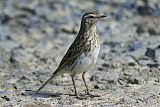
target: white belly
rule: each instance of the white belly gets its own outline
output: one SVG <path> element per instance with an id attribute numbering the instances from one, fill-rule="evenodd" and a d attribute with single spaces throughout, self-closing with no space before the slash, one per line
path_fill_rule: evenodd
<path id="1" fill-rule="evenodd" d="M 83 53 L 80 55 L 74 63 L 73 65 L 74 69 L 74 71 L 72 72 L 80 73 L 88 71 L 96 62 L 99 54 L 100 47 L 99 46 L 97 47 L 91 52 L 90 52 L 86 55 Z"/>

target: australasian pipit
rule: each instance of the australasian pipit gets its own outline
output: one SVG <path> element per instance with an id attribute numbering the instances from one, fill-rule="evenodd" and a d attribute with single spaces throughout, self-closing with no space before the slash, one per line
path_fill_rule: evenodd
<path id="1" fill-rule="evenodd" d="M 82 73 L 82 78 L 84 82 L 86 89 L 87 94 L 90 95 L 91 95 L 89 91 L 84 77 L 86 72 L 96 63 L 100 49 L 100 45 L 99 36 L 96 29 L 96 23 L 102 18 L 107 17 L 104 15 L 100 15 L 99 12 L 87 12 L 82 16 L 80 29 L 78 34 L 76 38 L 69 48 L 67 52 L 60 63 L 58 67 L 52 75 L 47 81 L 42 84 L 37 91 L 39 91 L 43 88 L 55 77 L 60 75 L 64 73 L 68 73 L 71 76 L 74 88 L 75 94 L 75 95 L 78 99 L 77 89 L 76 91 L 75 81 L 74 78 L 76 74 Z"/>

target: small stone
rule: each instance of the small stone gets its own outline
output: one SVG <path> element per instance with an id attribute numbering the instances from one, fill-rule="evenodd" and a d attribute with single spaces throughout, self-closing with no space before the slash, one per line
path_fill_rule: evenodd
<path id="1" fill-rule="evenodd" d="M 11 99 L 6 96 L 5 96 L 0 97 L 6 100 L 7 101 L 11 101 L 9 100 Z"/>
<path id="2" fill-rule="evenodd" d="M 152 35 L 156 35 L 157 34 L 155 30 L 151 28 L 149 29 L 148 30 L 149 34 Z"/>
<path id="3" fill-rule="evenodd" d="M 94 86 L 95 89 L 99 89 L 99 87 L 97 84 L 95 85 Z"/>
<path id="4" fill-rule="evenodd" d="M 156 55 L 155 54 L 155 49 L 147 48 L 146 53 L 145 51 L 145 56 L 152 58 L 154 60 Z"/>
<path id="5" fill-rule="evenodd" d="M 132 77 L 128 79 L 128 83 L 133 84 L 143 85 L 142 84 L 146 81 L 141 77 Z"/>

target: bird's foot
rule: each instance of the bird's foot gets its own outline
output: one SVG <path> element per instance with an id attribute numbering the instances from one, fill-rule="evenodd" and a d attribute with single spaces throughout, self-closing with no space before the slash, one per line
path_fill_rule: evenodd
<path id="1" fill-rule="evenodd" d="M 88 96 L 92 98 L 96 97 L 100 97 L 100 95 L 94 95 L 90 93 L 87 93 Z"/>
<path id="2" fill-rule="evenodd" d="M 87 99 L 87 97 L 85 96 L 80 96 L 75 94 L 71 94 L 68 96 L 75 96 L 77 99 L 82 100 Z"/>
<path id="3" fill-rule="evenodd" d="M 82 100 L 87 99 L 89 97 L 93 98 L 96 97 L 101 97 L 98 95 L 94 95 L 90 93 L 85 94 L 88 96 L 86 96 L 82 95 L 84 96 L 80 95 L 80 96 L 77 94 L 69 94 L 69 96 L 75 96 L 77 99 Z"/>

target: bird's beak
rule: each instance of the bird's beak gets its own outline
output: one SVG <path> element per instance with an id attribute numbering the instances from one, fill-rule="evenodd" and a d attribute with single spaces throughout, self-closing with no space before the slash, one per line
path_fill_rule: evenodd
<path id="1" fill-rule="evenodd" d="M 100 18 L 100 19 L 106 17 L 105 15 L 101 15 Z"/>
<path id="2" fill-rule="evenodd" d="M 98 18 L 103 20 L 103 18 L 106 18 L 104 20 L 110 20 L 113 18 L 109 15 L 105 16 L 107 15 L 102 15 Z"/>

